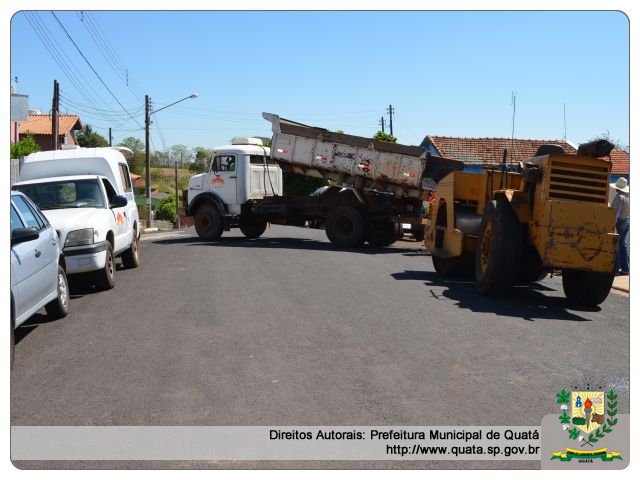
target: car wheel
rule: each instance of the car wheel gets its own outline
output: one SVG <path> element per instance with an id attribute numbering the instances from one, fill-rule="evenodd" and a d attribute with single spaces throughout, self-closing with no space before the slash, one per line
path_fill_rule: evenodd
<path id="1" fill-rule="evenodd" d="M 45 307 L 45 309 L 49 317 L 56 319 L 65 317 L 68 313 L 69 305 L 69 286 L 64 268 L 60 265 L 58 265 L 57 280 L 57 298 L 48 303 Z"/>
<path id="2" fill-rule="evenodd" d="M 115 283 L 115 260 L 111 243 L 107 241 L 107 246 L 105 264 L 104 268 L 95 273 L 95 281 L 96 287 L 100 290 L 108 290 L 114 287 Z"/>
<path id="3" fill-rule="evenodd" d="M 134 229 L 133 235 L 133 239 L 131 245 L 127 250 L 123 252 L 121 257 L 124 268 L 136 268 L 140 265 L 139 246 L 139 239 L 136 231 Z"/>

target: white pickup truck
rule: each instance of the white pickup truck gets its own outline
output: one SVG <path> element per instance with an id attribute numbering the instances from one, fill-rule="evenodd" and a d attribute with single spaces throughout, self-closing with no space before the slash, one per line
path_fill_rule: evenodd
<path id="1" fill-rule="evenodd" d="M 115 286 L 115 258 L 120 256 L 125 268 L 136 268 L 139 264 L 139 218 L 127 162 L 120 150 L 112 148 L 79 148 L 39 152 L 29 155 L 24 159 L 20 169 L 20 181 L 11 187 L 28 195 L 40 208 L 57 231 L 62 245 L 68 275 L 87 274 L 88 279 L 99 289 L 106 290 Z"/>

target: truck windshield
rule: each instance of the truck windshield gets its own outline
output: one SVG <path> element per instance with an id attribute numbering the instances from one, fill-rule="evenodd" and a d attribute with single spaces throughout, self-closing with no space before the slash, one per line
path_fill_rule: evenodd
<path id="1" fill-rule="evenodd" d="M 24 193 L 32 199 L 38 206 L 42 210 L 73 208 L 105 208 L 105 200 L 101 189 L 97 180 L 89 179 L 84 180 L 70 180 L 14 186 L 16 189 Z"/>

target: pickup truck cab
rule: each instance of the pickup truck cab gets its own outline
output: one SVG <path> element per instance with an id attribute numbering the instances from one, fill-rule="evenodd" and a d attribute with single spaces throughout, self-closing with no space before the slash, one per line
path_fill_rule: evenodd
<path id="1" fill-rule="evenodd" d="M 66 261 L 67 275 L 86 274 L 99 289 L 111 289 L 115 284 L 115 258 L 119 256 L 125 268 L 136 268 L 140 262 L 138 246 L 139 238 L 139 221 L 126 159 L 119 151 L 109 148 L 77 148 L 77 149 L 34 153 L 25 158 L 20 174 L 21 181 L 13 185 L 13 189 L 18 190 L 28 195 L 39 207 L 58 233 Z"/>

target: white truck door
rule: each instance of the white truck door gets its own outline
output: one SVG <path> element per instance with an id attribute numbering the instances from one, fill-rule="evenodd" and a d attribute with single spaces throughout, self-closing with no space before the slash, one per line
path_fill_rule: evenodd
<path id="1" fill-rule="evenodd" d="M 239 213 L 239 206 L 238 212 L 234 212 L 233 206 L 238 205 L 237 196 L 237 157 L 233 154 L 224 154 L 215 156 L 213 161 L 212 170 L 210 177 L 210 190 L 216 192 L 221 198 L 225 204 L 229 206 L 230 213 Z"/>

